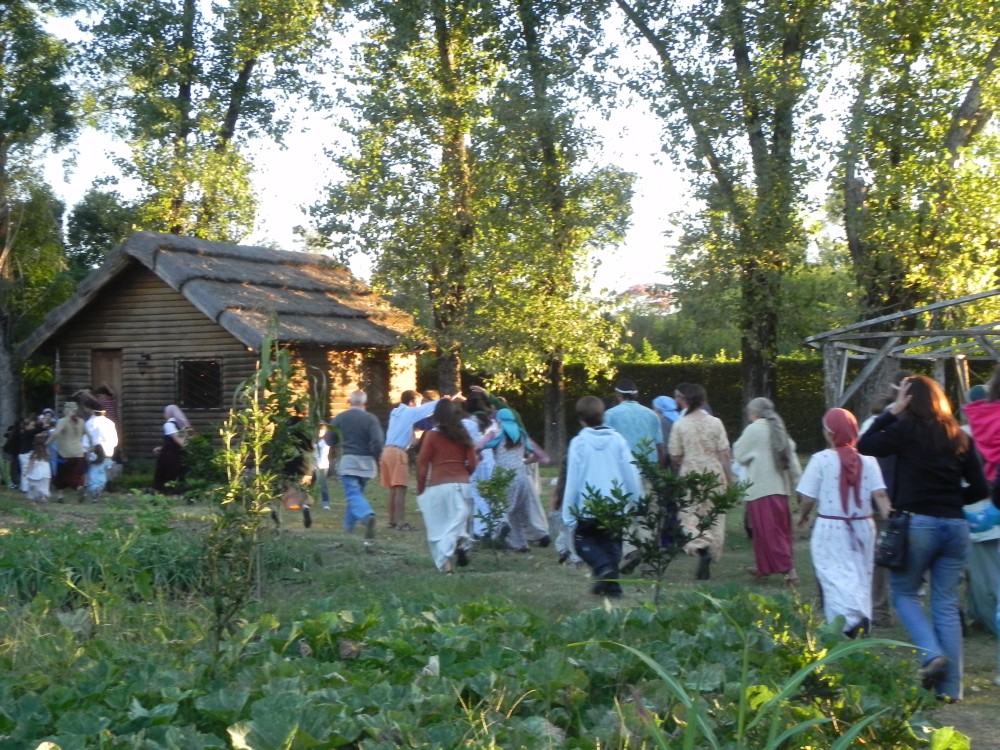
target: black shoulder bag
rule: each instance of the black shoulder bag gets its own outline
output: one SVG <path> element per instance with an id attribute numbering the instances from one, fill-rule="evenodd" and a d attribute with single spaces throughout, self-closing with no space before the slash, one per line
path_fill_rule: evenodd
<path id="1" fill-rule="evenodd" d="M 885 521 L 883 527 L 879 532 L 876 539 L 874 561 L 876 565 L 895 571 L 903 570 L 906 566 L 910 513 L 897 511 Z"/>

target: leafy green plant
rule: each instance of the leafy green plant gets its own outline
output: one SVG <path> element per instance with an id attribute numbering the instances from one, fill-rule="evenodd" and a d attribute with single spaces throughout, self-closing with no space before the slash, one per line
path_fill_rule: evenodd
<path id="1" fill-rule="evenodd" d="M 722 487 L 719 478 L 711 473 L 692 472 L 682 476 L 662 467 L 643 453 L 641 447 L 634 454 L 636 466 L 650 490 L 635 500 L 616 487 L 609 498 L 587 486 L 582 505 L 584 516 L 595 520 L 616 539 L 622 539 L 633 547 L 641 565 L 653 578 L 655 604 L 659 602 L 664 574 L 674 559 L 683 552 L 686 545 L 704 536 L 720 516 L 739 503 L 745 491 L 745 485 L 733 484 Z M 680 522 L 681 512 L 697 509 L 697 520 L 693 533 L 685 529 Z"/>
<path id="2" fill-rule="evenodd" d="M 506 516 L 507 508 L 507 496 L 508 490 L 515 477 L 515 470 L 496 467 L 489 479 L 479 480 L 477 486 L 480 493 L 487 503 L 488 508 L 487 512 L 477 512 L 476 517 L 483 521 L 485 536 L 493 550 L 495 563 L 499 563 L 498 545 L 496 541 Z"/>
<path id="3" fill-rule="evenodd" d="M 845 750 L 859 739 L 868 745 L 882 748 L 913 747 L 924 742 L 914 732 L 908 718 L 927 702 L 927 694 L 919 695 L 912 676 L 901 674 L 901 665 L 889 650 L 914 648 L 909 644 L 890 640 L 845 641 L 834 625 L 817 629 L 806 619 L 807 630 L 802 634 L 774 619 L 774 611 L 756 610 L 757 618 L 747 617 L 746 598 L 722 600 L 695 591 L 688 595 L 708 602 L 721 619 L 701 613 L 699 638 L 685 638 L 689 623 L 677 622 L 679 648 L 696 649 L 700 668 L 694 676 L 685 667 L 686 659 L 670 658 L 618 640 L 574 644 L 579 647 L 612 647 L 630 655 L 655 674 L 659 685 L 646 685 L 638 675 L 629 674 L 628 698 L 620 703 L 618 715 L 626 735 L 641 725 L 656 747 L 694 747 L 773 750 L 786 747 L 823 747 Z M 931 745 L 965 750 L 965 739 L 952 731 L 932 737 Z M 714 674 L 704 667 L 721 656 L 725 650 L 723 673 Z M 785 654 L 776 659 L 778 645 Z M 720 637 L 728 642 L 718 649 Z"/>
<path id="4" fill-rule="evenodd" d="M 701 538 L 716 522 L 719 517 L 739 504 L 745 493 L 746 484 L 732 484 L 722 487 L 719 478 L 711 473 L 692 472 L 681 476 L 649 459 L 647 455 L 636 452 L 635 461 L 649 491 L 637 500 L 631 516 L 633 522 L 624 529 L 624 537 L 635 549 L 643 569 L 652 578 L 654 585 L 654 602 L 659 603 L 663 578 L 669 566 L 691 541 Z M 682 512 L 697 509 L 697 520 L 694 534 L 685 530 L 680 521 Z"/>
<path id="5" fill-rule="evenodd" d="M 45 740 L 64 748 L 101 748 L 240 747 L 268 750 L 295 747 L 568 747 L 581 748 L 686 747 L 834 747 L 850 726 L 867 746 L 890 750 L 924 747 L 947 736 L 914 731 L 926 724 L 925 710 L 936 705 L 932 695 L 918 688 L 911 660 L 882 642 L 845 642 L 834 626 L 818 628 L 787 596 L 774 600 L 735 588 L 714 599 L 681 590 L 666 605 L 587 610 L 556 621 L 532 614 L 508 602 L 485 599 L 458 603 L 445 599 L 343 610 L 334 598 L 310 604 L 286 619 L 267 614 L 237 623 L 216 652 L 199 609 L 116 606 L 113 622 L 94 628 L 39 599 L 17 608 L 0 608 L 0 749 L 34 747 Z"/>

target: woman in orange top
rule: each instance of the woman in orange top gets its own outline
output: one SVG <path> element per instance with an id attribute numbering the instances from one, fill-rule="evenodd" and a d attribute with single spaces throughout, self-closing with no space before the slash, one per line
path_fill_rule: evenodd
<path id="1" fill-rule="evenodd" d="M 447 574 L 452 574 L 456 562 L 460 567 L 468 564 L 467 550 L 469 542 L 472 507 L 470 476 L 477 464 L 477 457 L 471 438 L 462 423 L 458 407 L 450 399 L 441 399 L 434 410 L 434 428 L 424 434 L 417 462 L 417 475 L 418 505 L 424 517 L 428 542 L 432 558 L 438 569 Z"/>

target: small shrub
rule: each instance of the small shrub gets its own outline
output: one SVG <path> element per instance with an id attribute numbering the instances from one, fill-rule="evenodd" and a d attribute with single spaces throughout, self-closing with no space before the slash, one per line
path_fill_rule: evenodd
<path id="1" fill-rule="evenodd" d="M 497 539 L 506 517 L 508 502 L 507 495 L 509 488 L 515 477 L 515 470 L 496 467 L 489 479 L 478 481 L 477 486 L 479 492 L 487 503 L 488 509 L 487 513 L 477 512 L 476 517 L 483 521 L 485 536 L 493 550 L 495 562 L 499 563 L 498 545 Z"/>

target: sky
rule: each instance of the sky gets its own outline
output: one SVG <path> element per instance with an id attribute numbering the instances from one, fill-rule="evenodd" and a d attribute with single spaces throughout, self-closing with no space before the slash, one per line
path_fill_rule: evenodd
<path id="1" fill-rule="evenodd" d="M 604 152 L 592 155 L 595 163 L 614 164 L 636 175 L 631 227 L 622 246 L 600 253 L 594 288 L 622 291 L 636 284 L 665 283 L 669 242 L 670 214 L 684 204 L 686 191 L 682 178 L 661 149 L 661 130 L 657 119 L 642 106 L 634 104 L 611 113 L 607 118 L 585 112 L 583 122 L 597 131 L 604 142 Z M 315 113 L 298 120 L 301 132 L 290 133 L 284 149 L 272 143 L 259 142 L 253 147 L 254 183 L 259 199 L 258 224 L 242 244 L 273 243 L 287 250 L 303 249 L 293 231 L 296 226 L 309 226 L 308 206 L 320 199 L 323 190 L 335 177 L 333 164 L 323 151 L 344 138 L 333 123 L 337 118 L 326 119 Z M 111 158 L 128 153 L 109 136 L 88 128 L 74 145 L 46 161 L 45 178 L 69 208 L 79 201 L 95 180 L 118 172 Z M 369 266 L 366 258 L 355 258 L 351 270 L 360 278 L 367 279 Z M 53 23 L 55 33 L 74 37 L 78 33 L 65 21 Z M 130 196 L 129 185 L 118 186 L 123 195 Z"/>

